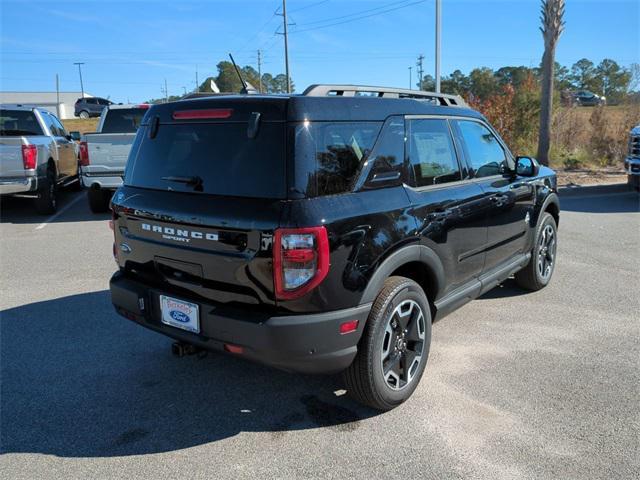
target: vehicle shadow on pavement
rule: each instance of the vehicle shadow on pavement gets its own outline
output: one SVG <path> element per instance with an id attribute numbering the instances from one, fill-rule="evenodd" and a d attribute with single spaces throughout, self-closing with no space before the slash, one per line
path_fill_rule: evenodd
<path id="1" fill-rule="evenodd" d="M 41 215 L 36 212 L 33 198 L 3 197 L 0 201 L 0 224 L 33 224 L 37 225 L 44 222 L 51 223 L 93 221 L 108 220 L 110 217 L 110 213 L 93 214 L 89 209 L 86 191 L 77 192 L 66 190 L 61 190 L 58 194 L 58 215 L 54 217 L 57 214 L 47 215 Z"/>
<path id="2" fill-rule="evenodd" d="M 291 430 L 326 427 L 342 431 L 359 429 L 359 421 L 377 413 L 333 392 L 341 388 L 336 377 L 310 376 L 290 374 L 221 354 L 175 358 L 170 353 L 171 340 L 125 320 L 114 313 L 108 291 L 99 291 L 25 305 L 0 312 L 1 452 L 28 452 L 70 457 L 103 457 L 144 454 L 177 450 L 212 442 L 246 431 L 269 432 L 274 442 Z"/>
<path id="3" fill-rule="evenodd" d="M 560 201 L 561 208 L 560 219 L 561 217 L 560 225 L 562 225 L 562 211 L 567 211 L 585 213 L 625 213 L 640 212 L 640 195 L 636 192 L 620 188 L 619 192 L 611 194 L 605 194 L 590 196 L 587 189 L 591 187 L 585 187 L 582 191 L 585 195 L 567 196 L 561 196 Z"/>
<path id="4" fill-rule="evenodd" d="M 481 296 L 476 299 L 479 300 L 494 299 L 503 298 L 507 298 L 526 295 L 531 293 L 531 292 L 522 288 L 517 285 L 516 281 L 512 278 L 509 278 L 493 288 Z"/>

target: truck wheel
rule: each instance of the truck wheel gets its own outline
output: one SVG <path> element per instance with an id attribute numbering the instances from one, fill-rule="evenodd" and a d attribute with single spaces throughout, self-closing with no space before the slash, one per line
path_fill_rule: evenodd
<path id="1" fill-rule="evenodd" d="M 109 204 L 111 197 L 111 193 L 102 189 L 96 188 L 92 188 L 88 190 L 88 199 L 90 208 L 93 213 L 103 213 L 109 211 Z"/>
<path id="2" fill-rule="evenodd" d="M 358 401 L 379 410 L 391 410 L 409 398 L 417 386 L 426 366 L 431 340 L 431 314 L 428 300 L 423 290 L 416 282 L 404 277 L 391 277 L 386 280 L 383 288 L 374 302 L 353 363 L 342 373 L 349 394 Z"/>
<path id="3" fill-rule="evenodd" d="M 55 180 L 55 176 L 53 172 L 49 170 L 46 177 L 39 186 L 35 202 L 35 206 L 38 213 L 44 215 L 54 213 L 57 208 L 57 188 Z"/>
<path id="4" fill-rule="evenodd" d="M 84 110 L 79 113 L 79 117 L 83 119 L 88 119 L 90 116 L 88 112 Z"/>
<path id="5" fill-rule="evenodd" d="M 530 261 L 524 268 L 515 274 L 515 279 L 518 285 L 528 290 L 536 291 L 545 287 L 549 282 L 552 276 L 555 266 L 557 243 L 557 226 L 554 217 L 545 211 L 542 216 L 540 223 L 537 230 L 535 244 Z"/>

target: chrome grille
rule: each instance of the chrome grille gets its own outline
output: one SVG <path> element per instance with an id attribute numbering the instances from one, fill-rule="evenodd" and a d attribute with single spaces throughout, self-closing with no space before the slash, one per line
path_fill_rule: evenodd
<path id="1" fill-rule="evenodd" d="M 633 135 L 630 137 L 629 146 L 629 156 L 632 157 L 640 157 L 640 135 Z"/>

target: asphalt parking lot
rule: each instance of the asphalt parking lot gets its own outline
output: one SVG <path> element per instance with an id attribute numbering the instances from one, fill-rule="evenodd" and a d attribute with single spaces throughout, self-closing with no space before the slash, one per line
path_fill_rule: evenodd
<path id="1" fill-rule="evenodd" d="M 64 193 L 59 214 L 51 219 L 36 216 L 28 202 L 3 199 L 0 228 L 0 341 L 1 478 L 11 479 L 148 477 L 153 478 L 480 478 L 484 479 L 541 478 L 640 478 L 640 249 L 640 207 L 637 193 L 625 192 L 592 196 L 588 194 L 562 198 L 557 271 L 550 287 L 538 293 L 524 293 L 511 280 L 434 325 L 430 360 L 421 383 L 413 397 L 404 406 L 383 415 L 359 406 L 341 394 L 339 379 L 288 374 L 226 356 L 173 358 L 169 340 L 118 317 L 111 308 L 107 281 L 114 269 L 107 216 L 91 215 L 82 193 Z"/>

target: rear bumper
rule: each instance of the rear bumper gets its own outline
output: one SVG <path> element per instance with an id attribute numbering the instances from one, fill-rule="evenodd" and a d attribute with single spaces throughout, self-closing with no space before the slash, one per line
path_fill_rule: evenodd
<path id="1" fill-rule="evenodd" d="M 37 182 L 37 177 L 19 177 L 15 178 L 6 178 L 0 179 L 0 194 L 11 194 L 32 192 L 37 190 L 38 180 Z"/>
<path id="2" fill-rule="evenodd" d="M 104 176 L 98 175 L 92 175 L 82 174 L 81 177 L 82 185 L 87 188 L 99 188 L 103 189 L 114 190 L 118 188 L 122 185 L 123 181 L 121 175 Z"/>
<path id="3" fill-rule="evenodd" d="M 372 304 L 368 304 L 348 309 L 317 314 L 282 316 L 270 316 L 247 312 L 221 313 L 215 305 L 198 302 L 200 309 L 200 335 L 185 331 L 160 323 L 159 294 L 173 295 L 171 292 L 160 291 L 128 278 L 117 272 L 113 276 L 110 282 L 112 301 L 118 313 L 139 324 L 170 337 L 208 350 L 225 351 L 224 344 L 243 346 L 243 352 L 240 356 L 285 370 L 306 373 L 335 373 L 343 370 L 351 364 L 357 352 L 357 346 Z M 356 331 L 343 335 L 339 333 L 339 326 L 344 322 L 358 319 L 358 327 Z M 175 296 L 190 301 L 194 301 L 179 295 Z"/>

